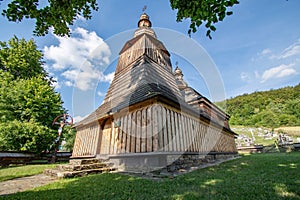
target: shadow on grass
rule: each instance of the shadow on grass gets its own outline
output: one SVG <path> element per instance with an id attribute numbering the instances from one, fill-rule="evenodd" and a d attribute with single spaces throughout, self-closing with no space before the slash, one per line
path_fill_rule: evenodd
<path id="1" fill-rule="evenodd" d="M 165 179 L 157 181 L 118 174 L 109 174 L 91 175 L 86 177 L 73 179 L 67 179 L 45 186 L 36 189 L 36 190 L 4 196 L 3 199 L 300 199 L 300 169 L 300 153 L 292 153 L 288 154 L 282 153 L 274 153 L 270 154 L 253 154 L 249 156 L 245 156 L 240 159 L 227 162 L 217 166 L 199 170 L 171 179 Z"/>

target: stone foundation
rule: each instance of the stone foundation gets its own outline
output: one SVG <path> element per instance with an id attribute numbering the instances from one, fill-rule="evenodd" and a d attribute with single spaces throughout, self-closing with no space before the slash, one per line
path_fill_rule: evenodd
<path id="1" fill-rule="evenodd" d="M 44 170 L 44 174 L 52 176 L 59 178 L 70 178 L 78 176 L 85 176 L 85 175 L 98 173 L 109 172 L 116 170 L 117 169 L 113 167 L 114 164 L 107 161 L 109 160 L 102 159 L 98 159 L 95 158 L 91 159 L 73 159 L 69 161 L 69 164 L 59 165 L 56 168 L 52 169 L 48 169 Z"/>
<path id="2" fill-rule="evenodd" d="M 220 160 L 225 160 L 234 158 L 239 155 L 236 153 L 223 153 L 211 152 L 207 154 L 195 153 L 188 152 L 180 153 L 175 153 L 158 152 L 154 153 L 129 154 L 110 155 L 109 158 L 110 162 L 114 163 L 114 167 L 118 168 L 118 171 L 125 172 L 143 173 L 156 171 L 157 172 L 162 171 L 175 172 L 179 170 L 186 169 L 193 167 L 201 166 L 202 165 Z"/>
<path id="3" fill-rule="evenodd" d="M 182 170 L 190 169 L 191 168 L 196 167 L 207 164 L 207 163 L 211 163 L 222 160 L 226 160 L 234 158 L 238 156 L 236 153 L 219 153 L 211 152 L 207 154 L 192 154 L 186 153 L 182 155 L 177 159 L 170 164 L 163 168 L 162 171 L 175 172 Z M 173 156 L 169 156 L 169 160 L 171 157 Z"/>

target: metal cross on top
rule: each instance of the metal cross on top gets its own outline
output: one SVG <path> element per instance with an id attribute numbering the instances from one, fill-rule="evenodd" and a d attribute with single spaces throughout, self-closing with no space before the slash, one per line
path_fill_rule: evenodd
<path id="1" fill-rule="evenodd" d="M 145 5 L 142 10 L 144 13 L 146 11 L 147 7 L 146 5 Z"/>
<path id="2" fill-rule="evenodd" d="M 53 155 L 51 161 L 51 163 L 55 163 L 56 159 L 57 152 L 60 144 L 61 134 L 62 136 L 63 127 L 66 125 L 72 125 L 73 123 L 73 118 L 68 114 L 62 114 L 58 116 L 53 120 L 52 126 L 53 125 L 59 125 L 58 132 L 58 136 L 55 141 L 55 147 Z"/>

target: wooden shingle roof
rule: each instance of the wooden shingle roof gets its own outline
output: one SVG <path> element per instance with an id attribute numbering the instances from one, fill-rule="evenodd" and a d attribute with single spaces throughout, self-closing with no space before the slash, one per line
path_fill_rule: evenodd
<path id="1" fill-rule="evenodd" d="M 101 118 L 111 113 L 115 113 L 122 109 L 146 100 L 157 96 L 161 96 L 177 104 L 185 103 L 179 90 L 176 83 L 174 75 L 167 69 L 159 65 L 146 55 L 142 55 L 136 62 L 131 64 L 127 69 L 122 71 L 122 73 L 116 74 L 109 88 L 104 100 L 103 104 L 98 107 L 92 114 L 78 124 L 86 124 Z"/>
<path id="2" fill-rule="evenodd" d="M 107 117 L 133 105 L 153 99 L 158 98 L 166 104 L 173 106 L 177 106 L 182 110 L 209 121 L 213 121 L 216 120 L 207 113 L 200 109 L 198 105 L 200 101 L 205 103 L 210 106 L 211 109 L 216 109 L 220 115 L 226 115 L 208 100 L 195 90 L 187 85 L 183 79 L 183 75 L 178 66 L 173 74 L 170 58 L 170 55 L 163 43 L 156 39 L 154 31 L 149 27 L 139 27 L 134 36 L 131 40 L 127 41 L 121 50 L 114 77 L 107 92 L 103 102 L 99 107 L 86 118 L 74 126 L 77 127 L 92 123 Z M 222 126 L 217 120 L 215 123 Z M 147 31 L 143 31 L 142 29 L 147 29 Z"/>

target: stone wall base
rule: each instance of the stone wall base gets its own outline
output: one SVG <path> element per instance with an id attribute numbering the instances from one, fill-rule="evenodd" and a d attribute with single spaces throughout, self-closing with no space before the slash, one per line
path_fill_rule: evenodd
<path id="1" fill-rule="evenodd" d="M 219 160 L 225 160 L 234 158 L 238 156 L 237 152 L 231 153 L 222 153 L 216 152 L 202 153 L 180 152 L 176 153 L 172 152 L 173 153 L 163 152 L 155 152 L 151 153 L 127 154 L 110 155 L 109 158 L 110 162 L 114 163 L 114 167 L 118 168 L 118 171 L 125 172 L 144 173 L 156 171 L 160 171 L 175 172 L 179 170 L 192 168 L 193 167 L 197 167 L 209 163 L 215 162 Z"/>

